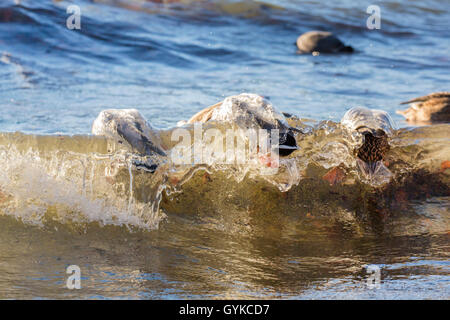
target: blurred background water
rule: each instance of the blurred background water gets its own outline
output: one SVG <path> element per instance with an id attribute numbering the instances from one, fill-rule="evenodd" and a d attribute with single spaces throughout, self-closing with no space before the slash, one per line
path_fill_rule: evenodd
<path id="1" fill-rule="evenodd" d="M 404 1 L 320 1 L 274 0 L 265 2 L 224 0 L 218 1 L 184 1 L 165 5 L 146 1 L 125 0 L 77 1 L 23 1 L 3 0 L 0 4 L 0 109 L 0 130 L 36 133 L 89 133 L 92 122 L 100 110 L 107 108 L 137 108 L 156 128 L 166 128 L 227 96 L 245 92 L 252 92 L 267 96 L 278 109 L 309 118 L 339 120 L 346 110 L 357 105 L 380 108 L 390 112 L 401 126 L 406 124 L 394 112 L 400 101 L 436 91 L 448 90 L 450 63 L 450 27 L 450 4 L 448 0 Z M 358 52 L 353 55 L 326 56 L 297 55 L 294 43 L 299 34 L 315 29 L 332 31 L 345 42 L 355 47 Z M 81 8 L 81 30 L 69 30 L 66 26 L 66 9 L 72 3 Z M 373 4 L 381 7 L 381 30 L 370 30 L 366 28 L 367 7 Z"/>
<path id="2" fill-rule="evenodd" d="M 407 124 L 394 113 L 401 101 L 433 92 L 449 90 L 450 52 L 450 4 L 449 0 L 395 1 L 330 1 L 268 0 L 263 2 L 249 1 L 184 1 L 169 3 L 129 0 L 87 0 L 65 1 L 35 0 L 1 0 L 0 5 L 0 132 L 19 131 L 36 134 L 87 134 L 96 115 L 105 108 L 136 108 L 157 128 L 168 128 L 227 96 L 245 92 L 254 92 L 268 97 L 278 109 L 308 118 L 339 120 L 350 107 L 361 105 L 388 110 L 400 128 Z M 450 234 L 423 233 L 390 238 L 385 236 L 351 239 L 333 234 L 325 234 L 319 237 L 277 232 L 230 233 L 191 218 L 171 216 L 156 231 L 131 232 L 126 228 L 113 227 L 95 228 L 78 232 L 59 225 L 41 229 L 2 215 L 0 223 L 0 298 L 405 298 L 450 298 L 448 251 Z M 294 44 L 299 34 L 314 29 L 331 31 L 358 51 L 352 55 L 298 55 Z M 366 287 L 363 266 L 371 262 L 382 267 L 382 287 L 371 291 Z M 65 267 L 78 263 L 82 272 L 82 290 L 69 291 L 65 287 Z M 81 30 L 70 30 L 66 27 L 67 7 L 73 3 L 81 7 Z M 370 30 L 366 28 L 367 7 L 374 4 L 381 7 L 381 30 Z M 427 215 L 434 211 L 448 218 L 448 198 L 419 204 Z"/>

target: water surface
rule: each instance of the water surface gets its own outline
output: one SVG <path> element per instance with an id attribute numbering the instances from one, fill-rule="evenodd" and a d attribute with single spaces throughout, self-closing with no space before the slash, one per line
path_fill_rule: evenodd
<path id="1" fill-rule="evenodd" d="M 230 95 L 251 91 L 268 97 L 277 108 L 306 118 L 339 120 L 350 107 L 361 105 L 387 110 L 401 128 L 408 125 L 395 113 L 399 102 L 435 91 L 448 91 L 450 64 L 450 6 L 448 1 L 283 1 L 187 1 L 166 5 L 134 0 L 70 1 L 3 0 L 0 5 L 0 132 L 20 131 L 31 134 L 88 134 L 93 120 L 104 108 L 137 108 L 156 128 L 165 129 Z M 97 212 L 95 204 L 78 202 L 69 197 L 74 211 L 87 207 L 95 222 L 80 225 L 52 220 L 51 215 L 41 225 L 28 217 L 35 208 L 31 202 L 21 203 L 18 210 L 0 217 L 0 298 L 115 298 L 138 299 L 208 298 L 379 299 L 450 299 L 449 254 L 449 197 L 441 197 L 418 201 L 404 213 L 408 217 L 417 217 L 402 234 L 373 233 L 361 235 L 322 228 L 314 220 L 307 222 L 291 219 L 271 224 L 255 221 L 245 210 L 214 215 L 192 213 L 167 215 L 154 229 L 133 228 L 125 224 L 98 222 L 106 212 Z M 357 50 L 354 55 L 298 55 L 294 44 L 298 35 L 311 29 L 330 30 Z M 82 269 L 82 290 L 67 290 L 65 267 L 74 264 Z M 42 179 L 24 163 L 16 167 L 35 182 L 32 191 L 24 185 L 22 194 L 44 192 L 51 182 L 39 189 Z M 381 7 L 381 30 L 366 29 L 367 7 L 373 3 Z M 380 289 L 369 289 L 366 284 L 367 274 L 364 268 L 369 263 L 382 268 Z M 80 30 L 68 30 L 66 8 L 71 4 L 79 5 L 82 13 Z M 1 165 L 11 167 L 15 159 Z"/>

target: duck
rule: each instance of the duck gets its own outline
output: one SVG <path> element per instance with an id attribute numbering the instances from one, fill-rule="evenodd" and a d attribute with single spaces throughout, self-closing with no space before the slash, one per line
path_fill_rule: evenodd
<path id="1" fill-rule="evenodd" d="M 157 169 L 158 165 L 153 161 L 152 156 L 163 157 L 167 155 L 165 150 L 161 145 L 158 131 L 154 129 L 136 109 L 108 109 L 100 112 L 94 121 L 92 126 L 91 133 L 96 136 L 103 136 L 114 140 L 120 143 L 126 144 L 131 150 L 136 151 L 139 155 L 148 158 L 144 161 L 134 159 L 133 163 L 138 169 L 142 169 L 146 171 L 153 172 Z"/>
<path id="2" fill-rule="evenodd" d="M 415 123 L 422 123 L 450 122 L 450 92 L 435 92 L 427 95 L 412 99 L 400 104 L 411 104 L 411 107 L 405 110 L 398 110 L 396 113 L 404 116 L 408 122 Z"/>
<path id="3" fill-rule="evenodd" d="M 309 31 L 304 33 L 297 38 L 296 44 L 298 49 L 300 53 L 312 53 L 313 55 L 317 55 L 321 53 L 350 53 L 354 52 L 353 47 L 347 46 L 339 39 L 330 32 L 322 31 Z"/>
<path id="4" fill-rule="evenodd" d="M 341 124 L 352 132 L 362 135 L 362 144 L 356 147 L 354 151 L 357 159 L 357 163 L 362 172 L 369 176 L 372 176 L 381 170 L 385 171 L 387 170 L 384 166 L 383 161 L 386 157 L 387 152 L 390 151 L 389 138 L 395 130 L 395 126 L 391 118 L 388 113 L 382 110 L 375 109 L 371 109 L 364 107 L 354 107 L 347 111 L 341 120 Z"/>
<path id="5" fill-rule="evenodd" d="M 244 129 L 253 128 L 257 128 L 264 129 L 269 131 L 275 129 L 279 129 L 279 155 L 283 157 L 289 155 L 298 149 L 297 143 L 295 137 L 295 133 L 301 131 L 290 126 L 287 121 L 284 113 L 278 112 L 272 104 L 267 99 L 260 95 L 251 93 L 244 93 L 228 97 L 221 101 L 198 112 L 187 121 L 181 122 L 177 125 L 200 123 L 206 123 L 210 121 L 232 123 Z"/>

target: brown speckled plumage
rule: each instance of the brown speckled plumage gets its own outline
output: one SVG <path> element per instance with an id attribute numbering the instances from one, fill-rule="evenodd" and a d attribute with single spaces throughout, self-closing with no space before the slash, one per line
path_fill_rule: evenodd
<path id="1" fill-rule="evenodd" d="M 400 111 L 397 111 L 397 113 L 403 115 L 408 121 L 413 122 L 450 122 L 450 92 L 437 92 L 424 96 L 420 97 L 401 103 L 402 104 L 411 104 L 412 106 L 408 109 Z"/>
<path id="2" fill-rule="evenodd" d="M 362 146 L 357 150 L 357 157 L 367 163 L 374 163 L 383 160 L 386 154 L 390 148 L 388 142 L 388 138 L 386 134 L 383 130 L 376 130 L 375 135 L 370 132 L 364 132 L 364 142 Z"/>

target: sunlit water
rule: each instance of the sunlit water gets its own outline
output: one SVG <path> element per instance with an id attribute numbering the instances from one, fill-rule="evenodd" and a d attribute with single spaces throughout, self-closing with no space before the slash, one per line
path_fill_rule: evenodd
<path id="1" fill-rule="evenodd" d="M 362 105 L 388 110 L 400 128 L 407 125 L 395 112 L 400 101 L 431 92 L 448 90 L 450 65 L 450 5 L 444 1 L 323 1 L 268 1 L 264 3 L 249 1 L 184 1 L 180 4 L 162 5 L 130 0 L 78 1 L 20 1 L 4 0 L 0 5 L 0 132 L 20 131 L 33 134 L 89 134 L 93 119 L 104 108 L 137 108 L 156 128 L 167 129 L 201 109 L 239 92 L 254 92 L 268 97 L 277 108 L 306 118 L 339 120 L 350 107 Z M 50 203 L 61 196 L 72 211 L 85 210 L 91 214 L 82 226 L 54 218 L 51 210 L 34 219 L 39 206 L 36 201 L 19 203 L 17 211 L 0 216 L 0 298 L 304 298 L 450 299 L 449 232 L 449 197 L 433 197 L 396 210 L 396 214 L 408 221 L 399 232 L 348 232 L 322 226 L 313 216 L 307 218 L 254 215 L 236 203 L 230 204 L 243 211 L 209 213 L 202 210 L 168 214 L 149 229 L 141 228 L 128 214 L 129 202 L 100 203 L 87 201 L 82 197 L 71 197 L 70 183 L 54 184 L 41 174 L 33 156 L 9 159 L 2 153 L 2 183 L 14 168 L 29 179 L 15 191 L 38 196 Z M 331 30 L 358 51 L 354 55 L 321 56 L 297 55 L 294 43 L 299 34 L 312 29 Z M 81 31 L 66 29 L 67 6 L 74 3 L 82 7 Z M 82 272 L 81 290 L 67 290 L 65 268 L 77 264 Z M 366 7 L 371 4 L 381 5 L 381 30 L 368 30 Z M 381 270 L 381 288 L 371 290 L 367 285 L 368 274 L 363 267 L 375 263 Z M 0 187 L 0 204 L 5 197 Z M 332 210 L 324 202 L 323 211 Z"/>

